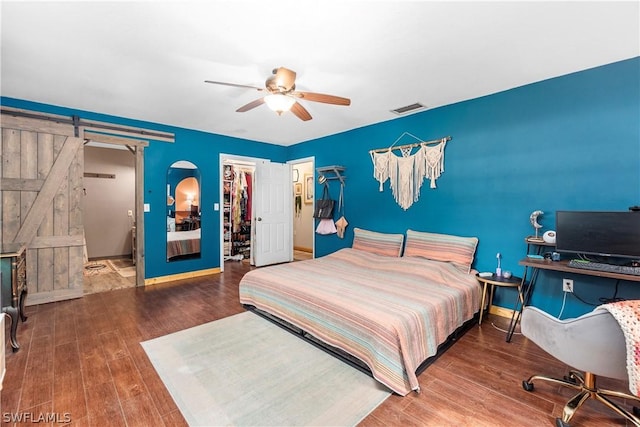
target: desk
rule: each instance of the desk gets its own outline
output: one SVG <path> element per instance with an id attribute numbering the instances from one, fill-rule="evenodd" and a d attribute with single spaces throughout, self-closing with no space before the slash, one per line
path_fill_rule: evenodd
<path id="1" fill-rule="evenodd" d="M 512 323 L 514 328 L 520 317 L 524 306 L 528 304 L 539 270 L 548 270 L 590 276 L 614 279 L 638 282 L 640 282 L 640 276 L 630 275 L 611 272 L 597 271 L 568 267 L 568 260 L 553 261 L 546 259 L 536 259 L 527 257 L 519 261 L 519 265 L 525 266 L 525 271 L 523 275 L 523 281 L 521 287 L 524 291 L 521 305 L 516 307 L 512 317 Z M 531 275 L 528 283 L 525 283 L 529 273 L 528 269 L 531 269 Z M 507 343 L 512 338 L 508 336 Z"/>
<path id="2" fill-rule="evenodd" d="M 631 281 L 640 282 L 640 276 L 623 274 L 619 273 L 581 269 L 567 266 L 569 260 L 554 261 L 543 259 L 534 259 L 526 258 L 519 261 L 519 265 L 536 269 L 550 270 L 554 271 L 565 272 L 576 274 L 592 276 L 608 278 Z"/>
<path id="3" fill-rule="evenodd" d="M 486 301 L 487 286 L 490 286 L 490 297 L 488 301 L 490 307 L 492 303 L 495 287 L 495 286 L 508 287 L 514 287 L 518 289 L 518 300 L 522 300 L 521 286 L 522 278 L 514 276 L 507 278 L 493 274 L 491 277 L 483 277 L 476 275 L 477 280 L 483 284 L 483 288 L 479 319 L 479 325 L 481 324 Z"/>
<path id="4" fill-rule="evenodd" d="M 24 246 L 17 248 L 7 247 L 11 245 L 3 245 L 0 255 L 1 281 L 1 296 L 2 304 L 0 316 L 3 313 L 7 314 L 11 320 L 10 333 L 10 342 L 14 352 L 20 349 L 16 336 L 17 332 L 18 319 L 23 322 L 28 319 L 24 314 L 24 305 L 27 293 L 26 276 L 26 250 Z"/>

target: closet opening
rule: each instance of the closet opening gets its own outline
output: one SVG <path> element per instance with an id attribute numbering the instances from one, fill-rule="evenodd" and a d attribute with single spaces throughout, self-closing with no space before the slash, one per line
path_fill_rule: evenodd
<path id="1" fill-rule="evenodd" d="M 222 162 L 222 188 L 223 200 L 222 204 L 223 218 L 222 222 L 223 250 L 223 261 L 247 262 L 254 266 L 253 239 L 253 233 L 254 227 L 252 214 L 253 202 L 253 190 L 255 182 L 255 164 L 250 162 L 238 160 L 227 159 Z"/>

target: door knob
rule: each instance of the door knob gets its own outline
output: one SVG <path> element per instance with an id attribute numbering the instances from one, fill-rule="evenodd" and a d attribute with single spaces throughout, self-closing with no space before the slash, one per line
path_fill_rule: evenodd
<path id="1" fill-rule="evenodd" d="M 257 217 L 256 220 L 258 221 L 262 221 L 262 218 L 261 217 Z"/>

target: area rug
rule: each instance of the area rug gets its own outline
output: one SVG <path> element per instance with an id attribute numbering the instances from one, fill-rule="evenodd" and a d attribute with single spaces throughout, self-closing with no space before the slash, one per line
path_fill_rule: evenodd
<path id="1" fill-rule="evenodd" d="M 236 315 L 141 343 L 157 372 L 190 426 L 216 426 L 220 425 L 249 426 L 352 426 L 357 424 L 390 395 L 388 389 L 367 375 L 251 312 L 245 312 Z"/>
<path id="2" fill-rule="evenodd" d="M 111 259 L 107 261 L 112 268 L 122 277 L 131 277 L 136 275 L 136 267 L 130 259 Z"/>

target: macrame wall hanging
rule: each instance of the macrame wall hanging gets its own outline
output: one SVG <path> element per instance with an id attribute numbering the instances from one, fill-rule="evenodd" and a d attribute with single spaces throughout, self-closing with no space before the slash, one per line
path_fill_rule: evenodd
<path id="1" fill-rule="evenodd" d="M 383 191 L 385 182 L 389 180 L 393 196 L 397 203 L 405 210 L 419 199 L 421 186 L 425 178 L 430 179 L 430 188 L 436 188 L 436 181 L 444 171 L 444 150 L 447 142 L 451 140 L 449 136 L 437 140 L 425 141 L 405 131 L 392 145 L 387 148 L 369 150 L 373 164 L 373 176 L 379 183 L 379 191 Z M 410 136 L 419 142 L 410 144 L 395 146 L 404 136 Z M 414 148 L 419 148 L 414 152 Z"/>

